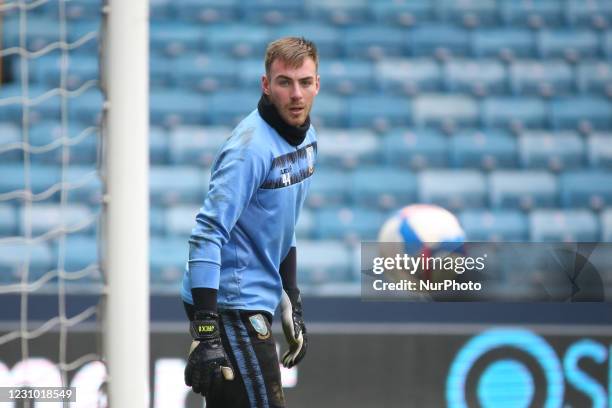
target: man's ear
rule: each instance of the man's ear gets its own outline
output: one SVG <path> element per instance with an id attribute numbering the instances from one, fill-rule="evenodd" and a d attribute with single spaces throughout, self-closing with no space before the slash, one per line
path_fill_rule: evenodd
<path id="1" fill-rule="evenodd" d="M 318 75 L 316 75 L 316 88 L 315 95 L 317 95 L 320 89 L 320 76 Z"/>
<path id="2" fill-rule="evenodd" d="M 261 81 L 262 83 L 262 90 L 264 94 L 269 95 L 270 93 L 270 84 L 267 75 L 262 75 Z"/>

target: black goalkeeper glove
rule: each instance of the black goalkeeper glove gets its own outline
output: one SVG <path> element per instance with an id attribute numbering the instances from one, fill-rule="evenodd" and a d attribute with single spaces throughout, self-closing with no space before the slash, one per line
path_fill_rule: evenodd
<path id="1" fill-rule="evenodd" d="M 209 395 L 211 390 L 219 386 L 223 380 L 234 380 L 234 374 L 230 363 L 221 341 L 218 323 L 218 314 L 207 312 L 196 312 L 195 317 L 190 326 L 190 331 L 194 340 L 191 346 L 187 364 L 185 371 L 185 381 L 186 385 L 191 387 L 195 393 L 200 393 L 205 397 Z"/>
<path id="2" fill-rule="evenodd" d="M 281 302 L 281 313 L 283 330 L 289 347 L 288 351 L 282 356 L 282 362 L 285 367 L 290 368 L 298 364 L 306 354 L 308 342 L 306 328 L 303 319 L 301 299 L 299 290 L 296 289 L 283 292 Z"/>

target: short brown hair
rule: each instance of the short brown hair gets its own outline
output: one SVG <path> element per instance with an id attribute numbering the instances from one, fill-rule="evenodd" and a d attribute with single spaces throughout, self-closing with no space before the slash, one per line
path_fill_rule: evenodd
<path id="1" fill-rule="evenodd" d="M 266 76 L 269 77 L 271 65 L 275 60 L 280 59 L 293 68 L 297 68 L 301 66 L 306 58 L 308 57 L 312 58 L 318 72 L 318 55 L 316 46 L 313 42 L 308 40 L 303 37 L 285 37 L 274 41 L 269 44 L 266 50 L 265 62 Z"/>

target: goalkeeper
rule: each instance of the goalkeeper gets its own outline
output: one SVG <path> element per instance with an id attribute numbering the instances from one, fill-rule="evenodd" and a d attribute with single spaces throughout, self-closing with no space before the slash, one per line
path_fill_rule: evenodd
<path id="1" fill-rule="evenodd" d="M 181 292 L 189 316 L 193 341 L 185 371 L 185 383 L 206 398 L 207 407 L 285 407 L 276 347 L 271 332 L 272 315 L 280 302 L 283 328 L 289 347 L 281 359 L 284 366 L 291 367 L 299 363 L 306 351 L 307 339 L 302 314 L 300 295 L 296 281 L 296 253 L 295 226 L 313 175 L 317 148 L 316 134 L 309 117 L 314 99 L 319 90 L 318 57 L 315 45 L 304 38 L 286 37 L 268 44 L 265 59 L 265 73 L 262 77 L 262 95 L 257 107 L 236 127 L 219 152 L 212 167 L 209 191 L 196 218 L 196 225 L 191 234 L 189 257 Z"/>

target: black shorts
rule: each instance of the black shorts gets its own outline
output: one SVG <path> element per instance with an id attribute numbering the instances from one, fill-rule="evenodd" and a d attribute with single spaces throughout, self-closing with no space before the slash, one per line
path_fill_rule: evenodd
<path id="1" fill-rule="evenodd" d="M 234 370 L 235 377 L 233 381 L 223 381 L 219 389 L 212 389 L 207 401 L 207 408 L 273 408 L 285 407 L 285 403 L 281 380 L 280 367 L 274 339 L 271 330 L 271 324 L 272 316 L 267 312 L 225 309 L 219 311 L 219 325 L 222 342 Z M 185 303 L 185 308 L 190 320 L 193 320 L 194 309 L 192 305 Z"/>

